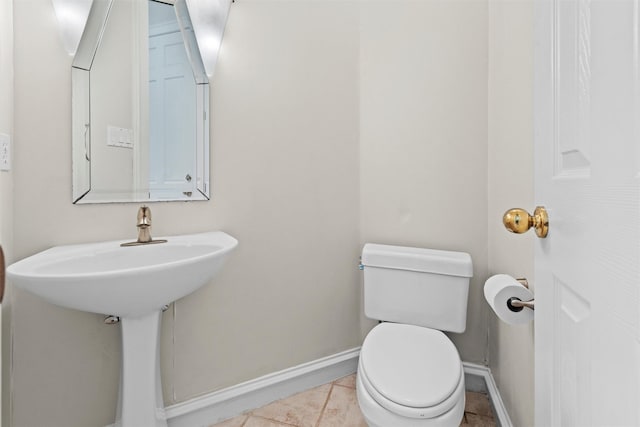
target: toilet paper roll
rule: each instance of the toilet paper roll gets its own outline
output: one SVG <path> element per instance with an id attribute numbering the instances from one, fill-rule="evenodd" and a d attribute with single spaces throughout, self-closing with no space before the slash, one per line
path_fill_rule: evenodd
<path id="1" fill-rule="evenodd" d="M 510 298 L 514 297 L 524 301 L 532 301 L 534 297 L 532 293 L 515 279 L 509 275 L 503 274 L 499 274 L 491 277 L 485 282 L 484 291 L 485 298 L 490 306 L 502 321 L 509 324 L 524 324 L 533 320 L 534 314 L 533 310 L 525 307 L 520 312 L 515 312 L 510 309 L 507 304 Z"/>

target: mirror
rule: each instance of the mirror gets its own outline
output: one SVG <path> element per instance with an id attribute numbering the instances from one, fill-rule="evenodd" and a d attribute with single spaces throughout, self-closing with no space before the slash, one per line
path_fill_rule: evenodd
<path id="1" fill-rule="evenodd" d="M 185 0 L 93 0 L 87 23 L 72 65 L 72 113 L 73 203 L 143 202 L 177 200 L 207 200 L 209 196 L 209 84 Z"/>

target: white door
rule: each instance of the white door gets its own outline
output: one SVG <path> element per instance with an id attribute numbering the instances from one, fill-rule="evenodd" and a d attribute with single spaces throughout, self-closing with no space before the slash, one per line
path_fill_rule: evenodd
<path id="1" fill-rule="evenodd" d="M 194 192 L 196 185 L 196 143 L 196 84 L 181 33 L 177 31 L 151 36 L 149 40 L 149 139 L 150 146 L 149 165 L 150 176 L 149 180 L 151 199 L 182 198 L 185 194 Z"/>
<path id="2" fill-rule="evenodd" d="M 639 320 L 640 208 L 639 199 L 640 153 L 639 5 L 637 0 L 542 0 L 536 3 L 534 107 L 535 117 L 535 169 L 536 203 L 547 207 L 549 214 L 549 237 L 536 242 L 535 264 L 536 294 L 535 330 L 536 406 L 536 426 L 640 426 L 640 337 Z"/>

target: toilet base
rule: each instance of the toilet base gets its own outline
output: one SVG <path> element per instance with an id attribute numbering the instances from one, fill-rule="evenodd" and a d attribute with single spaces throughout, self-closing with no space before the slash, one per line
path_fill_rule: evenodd
<path id="1" fill-rule="evenodd" d="M 356 390 L 358 402 L 362 413 L 369 427 L 459 427 L 464 415 L 465 401 L 464 397 L 451 409 L 437 417 L 433 418 L 410 418 L 401 416 L 393 413 L 384 408 L 380 405 L 369 395 L 361 381 L 360 375 L 356 376 Z"/>

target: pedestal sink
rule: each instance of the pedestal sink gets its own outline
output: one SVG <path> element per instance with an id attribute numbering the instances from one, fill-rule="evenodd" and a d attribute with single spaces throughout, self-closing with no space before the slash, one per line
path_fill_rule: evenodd
<path id="1" fill-rule="evenodd" d="M 119 407 L 115 425 L 125 427 L 166 427 L 159 366 L 159 326 L 162 307 L 193 292 L 208 282 L 220 269 L 226 257 L 237 245 L 237 240 L 225 233 L 220 231 L 168 237 L 166 243 L 125 247 L 119 246 L 126 241 L 116 241 L 54 247 L 22 260 L 8 267 L 7 276 L 13 284 L 54 304 L 83 311 L 120 316 L 122 329 L 122 369 Z"/>

